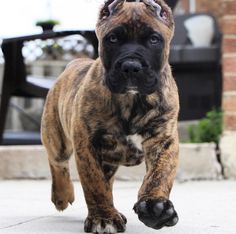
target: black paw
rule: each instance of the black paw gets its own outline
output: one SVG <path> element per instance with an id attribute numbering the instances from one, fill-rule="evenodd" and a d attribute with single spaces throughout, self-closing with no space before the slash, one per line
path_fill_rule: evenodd
<path id="1" fill-rule="evenodd" d="M 120 213 L 113 216 L 114 217 L 105 218 L 97 216 L 90 216 L 86 218 L 84 225 L 84 231 L 87 233 L 108 234 L 111 234 L 119 232 L 124 232 L 126 228 L 126 223 L 127 221 L 125 216 Z"/>
<path id="2" fill-rule="evenodd" d="M 174 226 L 178 221 L 178 216 L 171 201 L 163 198 L 158 198 L 160 199 L 151 199 L 147 200 L 139 201 L 135 204 L 133 209 L 138 215 L 139 220 L 143 222 L 146 226 L 156 229 L 160 229 L 165 226 Z"/>

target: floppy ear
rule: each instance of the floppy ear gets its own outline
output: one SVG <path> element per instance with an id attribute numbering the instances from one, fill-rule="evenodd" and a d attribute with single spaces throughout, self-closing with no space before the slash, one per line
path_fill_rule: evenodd
<path id="1" fill-rule="evenodd" d="M 105 19 L 107 18 L 111 15 L 116 11 L 120 9 L 121 8 L 123 4 L 126 0 L 106 0 L 104 4 L 101 8 L 99 16 L 100 21 L 101 19 Z"/>
<path id="2" fill-rule="evenodd" d="M 143 0 L 143 1 L 146 5 L 146 6 L 150 7 L 152 11 L 155 11 L 158 16 L 159 16 L 162 9 L 162 8 L 158 3 L 153 0 Z"/>

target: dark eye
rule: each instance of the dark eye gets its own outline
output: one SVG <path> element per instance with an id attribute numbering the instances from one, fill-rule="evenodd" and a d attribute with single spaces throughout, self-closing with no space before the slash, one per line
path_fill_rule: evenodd
<path id="1" fill-rule="evenodd" d="M 160 42 L 160 38 L 156 35 L 152 35 L 150 38 L 150 43 L 152 44 L 156 44 Z"/>
<path id="2" fill-rule="evenodd" d="M 109 42 L 113 44 L 117 43 L 118 41 L 118 39 L 116 35 L 115 34 L 111 34 L 108 38 Z"/>

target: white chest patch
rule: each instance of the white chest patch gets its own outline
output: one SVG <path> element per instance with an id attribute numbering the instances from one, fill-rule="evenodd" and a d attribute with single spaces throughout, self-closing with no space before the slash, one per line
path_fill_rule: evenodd
<path id="1" fill-rule="evenodd" d="M 139 134 L 135 134 L 133 135 L 129 135 L 127 136 L 127 140 L 133 141 L 132 142 L 139 150 L 143 150 L 142 148 L 142 144 L 143 140 L 142 136 L 138 135 Z"/>

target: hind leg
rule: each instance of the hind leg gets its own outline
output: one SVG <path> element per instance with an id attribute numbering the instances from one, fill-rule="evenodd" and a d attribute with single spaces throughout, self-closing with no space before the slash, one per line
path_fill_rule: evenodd
<path id="1" fill-rule="evenodd" d="M 50 167 L 52 178 L 52 182 L 51 199 L 55 206 L 57 210 L 61 211 L 67 208 L 68 204 L 72 204 L 74 200 L 74 191 L 72 182 L 70 178 L 69 165 L 69 159 L 72 153 L 70 143 L 65 141 L 65 137 L 60 133 L 63 131 L 58 131 L 59 127 L 55 126 L 53 128 L 53 124 L 50 125 L 50 128 L 46 127 L 45 123 L 42 127 L 42 139 L 43 143 L 46 148 L 48 155 L 48 159 Z"/>

